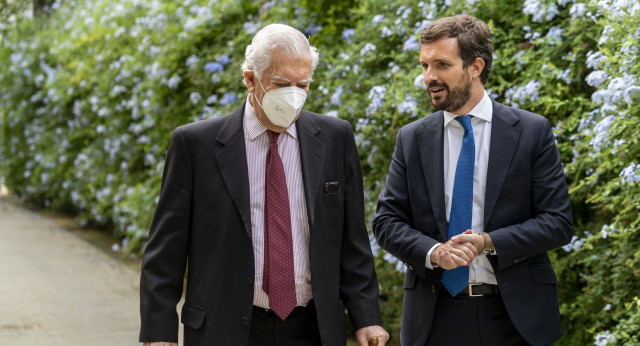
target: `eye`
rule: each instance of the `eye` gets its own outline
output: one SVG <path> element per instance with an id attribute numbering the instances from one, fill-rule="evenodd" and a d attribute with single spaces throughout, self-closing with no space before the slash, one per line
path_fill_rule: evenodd
<path id="1" fill-rule="evenodd" d="M 308 84 L 299 84 L 296 86 L 302 89 L 306 89 L 308 86 Z"/>
<path id="2" fill-rule="evenodd" d="M 450 65 L 444 62 L 439 62 L 438 65 L 440 67 L 446 67 Z"/>

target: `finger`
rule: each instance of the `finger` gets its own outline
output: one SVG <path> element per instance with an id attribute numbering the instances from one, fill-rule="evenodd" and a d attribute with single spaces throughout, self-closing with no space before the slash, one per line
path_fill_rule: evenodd
<path id="1" fill-rule="evenodd" d="M 456 243 L 453 246 L 460 251 L 464 252 L 469 258 L 471 260 L 472 260 L 476 257 L 478 253 L 476 248 L 473 244 L 469 242 L 465 242 L 460 244 Z"/>
<path id="2" fill-rule="evenodd" d="M 477 256 L 478 252 L 478 251 L 475 245 L 471 242 L 467 242 L 463 244 L 473 255 L 475 257 Z"/>
<path id="3" fill-rule="evenodd" d="M 460 250 L 464 253 L 468 260 L 468 264 L 470 264 L 477 256 L 477 252 L 473 246 L 474 245 L 470 245 L 468 246 L 463 246 Z"/>
<path id="4" fill-rule="evenodd" d="M 452 254 L 450 263 L 451 262 L 452 263 L 454 267 L 462 266 L 466 266 L 468 265 L 468 261 L 465 259 L 455 254 Z"/>
<path id="5" fill-rule="evenodd" d="M 470 234 L 461 234 L 453 237 L 451 239 L 452 242 L 457 243 L 472 242 L 474 235 Z"/>
<path id="6" fill-rule="evenodd" d="M 450 270 L 458 266 L 453 260 L 451 253 L 445 250 L 444 250 L 441 255 L 440 262 L 440 266 L 444 269 Z"/>
<path id="7" fill-rule="evenodd" d="M 458 244 L 454 244 L 451 249 L 450 252 L 454 255 L 462 259 L 467 262 L 471 261 L 475 257 L 471 251 L 465 246 Z"/>

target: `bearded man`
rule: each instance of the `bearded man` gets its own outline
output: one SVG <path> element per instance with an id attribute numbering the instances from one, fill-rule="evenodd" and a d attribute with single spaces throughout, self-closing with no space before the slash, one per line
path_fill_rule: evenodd
<path id="1" fill-rule="evenodd" d="M 373 229 L 380 246 L 407 264 L 401 334 L 402 346 L 427 345 L 547 345 L 560 338 L 562 333 L 556 288 L 557 279 L 546 252 L 570 242 L 573 231 L 571 207 L 561 161 L 548 120 L 539 115 L 500 104 L 490 99 L 484 88 L 492 68 L 493 53 L 489 29 L 485 23 L 467 14 L 435 20 L 421 34 L 420 62 L 423 68 L 423 79 L 433 106 L 440 110 L 400 129 L 385 188 L 380 195 Z"/>

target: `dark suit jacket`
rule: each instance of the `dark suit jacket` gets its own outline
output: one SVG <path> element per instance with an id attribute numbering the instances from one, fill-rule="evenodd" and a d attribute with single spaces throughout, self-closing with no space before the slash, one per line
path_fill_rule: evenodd
<path id="1" fill-rule="evenodd" d="M 502 105 L 494 101 L 489 160 L 485 194 L 484 229 L 491 234 L 498 256 L 488 256 L 495 273 L 499 288 L 509 315 L 516 328 L 529 343 L 536 345 L 549 344 L 562 335 L 556 288 L 557 280 L 546 252 L 569 242 L 573 232 L 571 208 L 561 162 L 548 121 L 539 115 Z M 403 346 L 423 345 L 428 337 L 443 273 L 441 268 L 430 270 L 425 268 L 426 254 L 436 243 L 447 241 L 447 224 L 444 197 L 443 142 L 443 112 L 440 111 L 405 126 L 397 133 L 397 142 L 386 183 L 386 188 L 380 195 L 373 230 L 381 247 L 407 264 L 401 337 Z"/>
<path id="2" fill-rule="evenodd" d="M 143 260 L 141 280 L 141 323 L 140 341 L 178 341 L 178 318 L 176 306 L 182 295 L 184 273 L 188 263 L 186 301 L 181 314 L 181 321 L 185 325 L 184 340 L 186 345 L 247 345 L 252 310 L 254 283 L 254 255 L 251 237 L 249 182 L 243 128 L 244 105 L 227 116 L 197 122 L 176 128 L 168 152 L 163 177 L 161 194 L 152 224 Z M 358 155 L 351 127 L 346 121 L 331 117 L 302 111 L 297 123 L 304 189 L 310 228 L 309 254 L 313 296 L 323 345 L 345 345 L 345 305 L 356 328 L 381 324 L 378 300 L 378 286 L 364 218 L 362 177 Z M 325 192 L 323 187 L 326 182 L 339 182 L 339 190 Z"/>

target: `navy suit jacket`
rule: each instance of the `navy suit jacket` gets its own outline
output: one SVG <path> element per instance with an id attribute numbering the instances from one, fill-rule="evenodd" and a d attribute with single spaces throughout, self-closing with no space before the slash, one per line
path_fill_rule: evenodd
<path id="1" fill-rule="evenodd" d="M 141 324 L 140 341 L 178 341 L 178 318 L 176 306 L 182 295 L 185 270 L 188 266 L 185 303 L 181 313 L 185 345 L 246 345 L 248 341 L 253 302 L 254 261 L 250 209 L 249 182 L 243 126 L 244 104 L 229 115 L 188 124 L 175 130 L 168 152 L 163 175 L 162 188 L 143 259 L 141 281 Z M 345 120 L 303 111 L 296 122 L 298 134 L 303 181 L 310 231 L 309 255 L 313 297 L 316 307 L 322 345 L 345 345 L 345 305 L 355 328 L 381 324 L 378 297 L 378 286 L 371 249 L 364 219 L 363 189 L 360 163 L 351 126 Z M 339 189 L 323 189 L 326 182 L 338 182 Z"/>
<path id="2" fill-rule="evenodd" d="M 493 113 L 484 212 L 484 231 L 490 233 L 498 255 L 488 257 L 495 273 L 499 289 L 512 322 L 524 338 L 533 345 L 548 345 L 562 336 L 556 287 L 557 279 L 546 252 L 570 242 L 573 232 L 571 208 L 560 158 L 548 120 L 541 116 L 522 110 L 505 106 L 493 101 Z M 373 230 L 381 247 L 404 262 L 407 266 L 404 284 L 404 303 L 401 334 L 401 342 L 403 346 L 424 345 L 432 323 L 443 271 L 440 267 L 430 270 L 425 268 L 426 254 L 437 243 L 447 241 L 447 225 L 444 196 L 443 139 L 443 112 L 439 111 L 403 127 L 399 132 L 385 188 L 380 195 Z"/>

